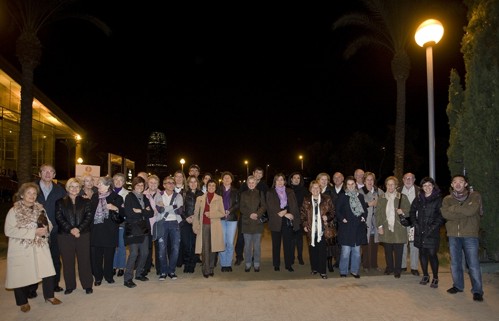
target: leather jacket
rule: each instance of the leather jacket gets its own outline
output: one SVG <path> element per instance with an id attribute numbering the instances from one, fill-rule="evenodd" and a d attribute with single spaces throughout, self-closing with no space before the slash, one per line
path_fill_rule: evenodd
<path id="1" fill-rule="evenodd" d="M 76 228 L 80 229 L 80 233 L 85 233 L 90 231 L 90 227 L 93 220 L 93 215 L 91 209 L 90 200 L 80 196 L 76 196 L 74 205 L 69 195 L 57 200 L 55 207 L 55 216 L 58 226 L 58 234 L 69 234 L 72 228 Z"/>

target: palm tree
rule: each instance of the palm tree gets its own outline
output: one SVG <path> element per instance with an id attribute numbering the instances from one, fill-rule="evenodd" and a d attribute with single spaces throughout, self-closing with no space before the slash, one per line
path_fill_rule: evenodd
<path id="1" fill-rule="evenodd" d="M 404 168 L 405 138 L 406 83 L 410 72 L 410 59 L 406 50 L 408 40 L 412 39 L 414 26 L 413 22 L 415 18 L 415 0 L 361 0 L 369 11 L 365 13 L 359 12 L 350 13 L 340 17 L 333 25 L 333 30 L 342 27 L 360 27 L 366 31 L 351 41 L 344 52 L 344 57 L 347 59 L 356 53 L 361 47 L 373 45 L 389 52 L 393 55 L 391 63 L 391 70 L 396 83 L 397 92 L 396 107 L 395 139 L 394 154 L 394 175 L 399 178 L 403 176 Z"/>
<path id="2" fill-rule="evenodd" d="M 91 23 L 108 35 L 110 35 L 110 30 L 105 23 L 93 16 L 83 14 L 74 10 L 70 10 L 72 4 L 78 2 L 78 0 L 6 0 L 6 8 L 20 33 L 16 43 L 16 55 L 21 66 L 20 131 L 19 137 L 18 160 L 18 167 L 17 171 L 20 184 L 31 180 L 32 168 L 32 120 L 33 112 L 32 105 L 34 97 L 33 91 L 34 73 L 35 68 L 39 65 L 42 53 L 42 45 L 38 35 L 39 31 L 50 24 L 56 21 L 67 18 L 73 18 L 82 19 Z"/>

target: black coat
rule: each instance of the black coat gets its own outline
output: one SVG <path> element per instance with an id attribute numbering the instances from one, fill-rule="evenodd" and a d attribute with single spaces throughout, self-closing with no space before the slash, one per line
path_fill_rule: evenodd
<path id="1" fill-rule="evenodd" d="M 149 199 L 144 194 L 143 197 L 144 206 L 143 209 L 136 195 L 132 192 L 127 194 L 125 201 L 125 223 L 124 240 L 126 245 L 133 244 L 142 243 L 146 235 L 150 235 L 150 224 L 148 219 L 154 217 L 154 212 L 151 207 Z M 141 209 L 141 213 L 135 213 L 132 209 Z"/>
<path id="2" fill-rule="evenodd" d="M 115 205 L 119 209 L 118 212 L 109 211 L 109 217 L 104 219 L 103 223 L 95 224 L 92 219 L 91 238 L 91 246 L 102 247 L 118 247 L 119 227 L 121 221 L 118 219 L 124 217 L 124 209 L 123 205 L 124 201 L 120 195 L 113 191 L 106 197 L 106 203 Z M 92 214 L 94 216 L 96 211 L 99 199 L 99 193 L 94 193 L 91 198 Z"/>
<path id="3" fill-rule="evenodd" d="M 355 246 L 367 244 L 367 230 L 366 219 L 368 211 L 367 210 L 367 205 L 364 200 L 364 196 L 361 194 L 357 194 L 364 211 L 360 216 L 355 216 L 351 209 L 349 201 L 350 197 L 344 193 L 339 196 L 336 204 L 335 213 L 338 225 L 337 240 L 340 245 L 351 246 Z M 347 219 L 345 224 L 342 219 Z"/>
<path id="4" fill-rule="evenodd" d="M 424 195 L 424 191 L 421 191 L 414 200 L 411 205 L 410 216 L 412 224 L 414 227 L 414 245 L 418 248 L 426 248 L 435 249 L 438 251 L 440 239 L 440 228 L 444 223 L 444 219 L 442 216 L 440 209 L 442 205 L 442 198 L 440 193 L 436 192 L 427 198 Z"/>

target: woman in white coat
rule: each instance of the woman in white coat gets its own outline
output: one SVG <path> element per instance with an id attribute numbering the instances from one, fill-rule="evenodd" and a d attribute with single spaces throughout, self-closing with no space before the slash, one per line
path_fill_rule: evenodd
<path id="1" fill-rule="evenodd" d="M 6 281 L 5 285 L 7 289 L 13 289 L 17 305 L 21 307 L 21 312 L 27 312 L 31 309 L 27 299 L 30 291 L 30 286 L 42 282 L 45 301 L 55 305 L 63 303 L 54 297 L 55 271 L 50 252 L 48 240 L 52 225 L 46 214 L 42 205 L 36 201 L 39 190 L 38 185 L 30 182 L 22 184 L 16 195 L 16 201 L 6 216 L 4 231 L 9 240 L 8 245 Z M 45 221 L 38 219 L 45 217 Z"/>

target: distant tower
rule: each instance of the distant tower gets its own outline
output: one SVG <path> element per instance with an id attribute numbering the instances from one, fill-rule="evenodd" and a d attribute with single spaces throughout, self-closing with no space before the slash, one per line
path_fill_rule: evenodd
<path id="1" fill-rule="evenodd" d="M 148 173 L 155 174 L 160 177 L 161 181 L 167 174 L 166 154 L 167 146 L 165 134 L 161 132 L 152 132 L 150 136 L 149 136 L 147 152 L 147 163 L 146 168 Z"/>

